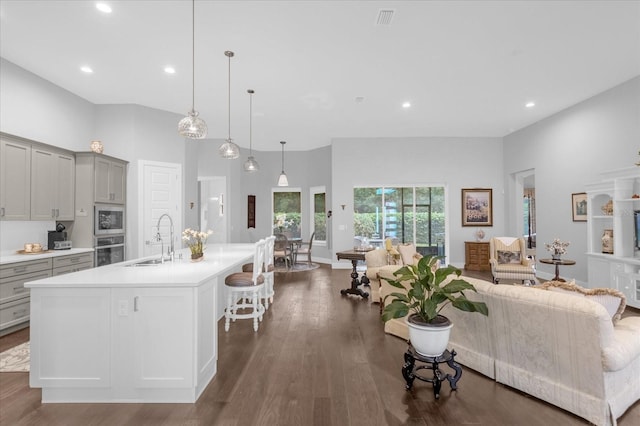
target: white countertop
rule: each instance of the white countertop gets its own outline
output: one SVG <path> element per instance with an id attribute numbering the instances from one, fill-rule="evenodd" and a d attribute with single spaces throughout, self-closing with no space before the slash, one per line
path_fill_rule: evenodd
<path id="1" fill-rule="evenodd" d="M 11 254 L 4 254 L 0 255 L 0 265 L 12 263 L 23 262 L 35 260 L 39 260 L 45 258 L 51 258 L 60 256 L 73 255 L 89 252 L 93 252 L 94 248 L 73 248 L 65 250 L 55 250 L 34 254 L 21 254 L 17 253 Z"/>
<path id="2" fill-rule="evenodd" d="M 254 254 L 254 244 L 208 244 L 204 254 L 204 260 L 197 262 L 191 262 L 189 249 L 184 249 L 176 252 L 176 258 L 174 262 L 168 261 L 164 263 L 151 266 L 126 266 L 143 260 L 157 258 L 158 256 L 144 258 L 118 263 L 25 283 L 26 288 L 47 288 L 64 287 L 68 288 L 93 287 L 168 287 L 198 286 L 205 281 L 216 275 L 220 276 L 229 272 L 240 270 L 241 265 L 251 260 Z M 184 259 L 178 259 L 180 253 Z"/>

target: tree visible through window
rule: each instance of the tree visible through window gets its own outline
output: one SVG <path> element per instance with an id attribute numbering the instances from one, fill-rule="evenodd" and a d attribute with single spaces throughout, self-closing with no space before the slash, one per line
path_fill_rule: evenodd
<path id="1" fill-rule="evenodd" d="M 445 211 L 444 187 L 381 187 L 377 188 L 354 188 L 354 235 L 366 238 L 375 243 L 380 242 L 387 238 L 394 239 L 401 243 L 415 243 L 419 252 L 423 254 L 431 254 L 444 255 L 445 227 L 446 216 Z"/>
<path id="2" fill-rule="evenodd" d="M 315 232 L 315 241 L 322 242 L 326 241 L 327 234 L 326 223 L 326 194 L 323 187 L 319 188 L 312 188 L 313 210 L 312 209 L 313 219 L 313 225 L 312 232 Z"/>
<path id="3" fill-rule="evenodd" d="M 301 200 L 300 191 L 273 191 L 273 234 L 283 233 L 289 237 L 300 238 L 301 208 Z"/>

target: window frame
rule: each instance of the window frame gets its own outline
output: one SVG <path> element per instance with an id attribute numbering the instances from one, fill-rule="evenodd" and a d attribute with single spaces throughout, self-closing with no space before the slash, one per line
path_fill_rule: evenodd
<path id="1" fill-rule="evenodd" d="M 273 187 L 271 193 L 271 200 L 270 198 L 271 204 L 271 233 L 276 234 L 273 232 L 275 223 L 274 204 L 274 194 L 276 193 L 291 192 L 295 192 L 299 193 L 300 197 L 300 222 L 301 220 L 300 226 L 300 230 L 302 234 L 303 222 L 302 224 L 303 219 L 302 210 L 302 188 L 298 187 Z"/>
<path id="2" fill-rule="evenodd" d="M 309 192 L 310 196 L 309 203 L 309 221 L 311 233 L 315 232 L 315 195 L 320 194 L 324 194 L 325 202 L 325 210 L 324 212 L 325 218 L 327 213 L 326 209 L 327 203 L 327 197 L 326 186 L 322 185 L 323 186 L 316 186 L 310 187 Z M 327 242 L 326 239 L 322 240 L 315 238 L 313 244 L 320 246 L 327 246 Z M 329 231 L 327 222 L 325 222 L 325 235 L 328 235 Z"/>

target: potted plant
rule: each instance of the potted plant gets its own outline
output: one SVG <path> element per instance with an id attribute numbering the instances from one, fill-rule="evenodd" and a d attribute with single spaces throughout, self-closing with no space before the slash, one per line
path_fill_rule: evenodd
<path id="1" fill-rule="evenodd" d="M 211 230 L 205 231 L 207 232 L 194 230 L 190 228 L 188 228 L 183 231 L 182 236 L 183 241 L 185 241 L 189 247 L 191 252 L 191 259 L 195 262 L 199 261 L 203 259 L 203 253 L 205 248 L 205 244 L 208 236 L 212 234 Z"/>
<path id="2" fill-rule="evenodd" d="M 465 290 L 477 291 L 474 286 L 460 277 L 462 271 L 452 266 L 438 268 L 441 257 L 435 256 L 425 256 L 415 264 L 406 265 L 394 272 L 395 280 L 387 280 L 389 284 L 407 292 L 393 292 L 384 298 L 393 297 L 391 303 L 385 306 L 382 315 L 383 321 L 407 316 L 407 322 L 411 344 L 419 354 L 431 357 L 436 357 L 442 354 L 447 347 L 450 331 L 453 325 L 449 319 L 439 313 L 445 306 L 449 304 L 458 309 L 468 312 L 478 312 L 484 315 L 488 315 L 488 308 L 484 302 L 477 302 L 467 299 L 464 293 Z"/>

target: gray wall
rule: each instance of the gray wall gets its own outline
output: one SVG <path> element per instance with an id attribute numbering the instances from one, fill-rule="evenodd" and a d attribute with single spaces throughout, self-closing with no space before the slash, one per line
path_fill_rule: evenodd
<path id="1" fill-rule="evenodd" d="M 571 242 L 566 257 L 577 261 L 576 266 L 563 267 L 562 273 L 583 282 L 587 282 L 587 234 L 586 222 L 572 222 L 571 194 L 585 191 L 585 184 L 600 182 L 600 172 L 631 167 L 639 160 L 640 142 L 640 76 L 571 107 L 535 124 L 504 137 L 504 179 L 510 186 L 513 181 L 512 174 L 522 170 L 534 169 L 537 207 L 537 258 L 550 256 L 544 247 L 544 242 L 550 242 L 555 238 Z M 514 218 L 514 201 L 512 195 L 506 204 L 507 217 Z M 553 266 L 538 264 L 539 273 L 551 277 Z M 512 219 L 508 230 L 513 232 L 515 226 Z"/>
<path id="2" fill-rule="evenodd" d="M 427 138 L 362 138 L 334 139 L 332 145 L 332 164 L 333 244 L 335 251 L 353 248 L 353 187 L 362 186 L 445 185 L 447 193 L 449 239 L 446 243 L 449 252 L 448 261 L 461 268 L 464 264 L 464 241 L 474 241 L 477 227 L 462 227 L 461 188 L 493 188 L 493 227 L 483 227 L 487 239 L 492 236 L 503 235 L 504 213 L 502 155 L 502 138 L 440 138 L 432 137 Z M 350 263 L 342 261 L 335 266 L 348 267 Z M 341 208 L 342 203 L 346 205 L 345 210 Z"/>

